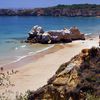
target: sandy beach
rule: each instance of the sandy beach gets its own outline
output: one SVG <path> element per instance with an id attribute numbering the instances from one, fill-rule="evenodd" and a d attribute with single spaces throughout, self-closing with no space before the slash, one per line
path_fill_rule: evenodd
<path id="1" fill-rule="evenodd" d="M 47 50 L 40 53 L 39 53 L 32 58 L 34 58 L 32 63 L 28 63 L 24 65 L 20 65 L 22 66 L 20 68 L 18 64 L 17 66 L 19 67 L 16 67 L 12 70 L 16 70 L 19 71 L 15 74 L 10 75 L 10 81 L 13 85 L 14 86 L 3 87 L 5 86 L 1 87 L 0 88 L 0 92 L 9 90 L 15 93 L 17 92 L 21 92 L 23 93 L 28 90 L 35 90 L 46 84 L 49 78 L 52 77 L 61 64 L 62 64 L 68 61 L 73 57 L 79 53 L 80 53 L 82 49 L 87 48 L 91 48 L 93 46 L 97 46 L 95 47 L 99 46 L 98 41 L 99 41 L 98 37 L 94 38 L 90 39 L 92 38 L 90 38 L 86 40 L 74 41 L 71 43 L 61 44 L 57 44 L 53 47 Z M 5 73 L 7 71 L 6 69 Z M 10 67 L 10 69 L 9 72 L 11 69 Z M 26 60 L 25 61 L 26 63 Z"/>

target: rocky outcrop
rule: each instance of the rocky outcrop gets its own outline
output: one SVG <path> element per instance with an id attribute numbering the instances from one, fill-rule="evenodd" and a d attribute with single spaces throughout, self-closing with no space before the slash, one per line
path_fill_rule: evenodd
<path id="1" fill-rule="evenodd" d="M 65 28 L 62 30 L 53 30 L 45 32 L 41 26 L 36 25 L 36 27 L 35 25 L 29 33 L 29 37 L 28 37 L 26 42 L 31 43 L 63 43 L 72 42 L 74 40 L 84 40 L 85 38 L 84 34 L 81 33 L 77 27 L 73 27 L 69 30 Z"/>
<path id="2" fill-rule="evenodd" d="M 92 16 L 100 16 L 100 5 L 90 4 L 74 4 L 72 5 L 60 5 L 52 7 L 44 8 L 27 9 L 0 9 L 0 15 L 2 16 L 6 15 L 11 16 L 66 16 L 70 17 L 77 16 L 82 16 L 84 17 L 89 16 L 87 17 Z"/>
<path id="3" fill-rule="evenodd" d="M 100 48 L 96 48 L 94 47 L 90 49 L 85 49 L 78 55 L 77 55 L 68 62 L 65 63 L 61 65 L 59 69 L 58 69 L 53 77 L 49 79 L 46 85 L 35 91 L 28 94 L 28 100 L 99 100 L 100 98 Z"/>
<path id="4" fill-rule="evenodd" d="M 70 34 L 71 32 L 70 36 L 72 40 L 78 40 L 79 39 L 84 40 L 85 39 L 84 34 L 81 33 L 78 28 L 74 26 L 74 28 L 73 26 L 70 30 Z"/>

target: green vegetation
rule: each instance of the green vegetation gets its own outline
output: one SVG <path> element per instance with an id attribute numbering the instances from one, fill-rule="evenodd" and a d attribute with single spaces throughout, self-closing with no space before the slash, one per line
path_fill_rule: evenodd
<path id="1" fill-rule="evenodd" d="M 75 4 L 71 5 L 58 5 L 54 7 L 57 8 L 67 8 L 80 9 L 85 9 L 83 8 L 88 9 L 100 9 L 100 5 L 92 4 Z"/>
<path id="2" fill-rule="evenodd" d="M 71 5 L 59 5 L 51 7 L 42 8 L 30 9 L 0 9 L 0 16 L 8 16 L 6 15 L 11 16 L 67 16 L 69 17 L 72 16 L 70 17 L 75 16 L 89 16 L 87 17 L 94 16 L 100 16 L 100 3 L 99 5 L 93 4 L 75 4 Z"/>
<path id="3" fill-rule="evenodd" d="M 89 56 L 92 57 L 98 56 L 98 48 L 94 47 L 92 47 L 89 51 Z"/>
<path id="4" fill-rule="evenodd" d="M 86 80 L 90 82 L 96 82 L 97 79 L 94 77 L 87 77 Z"/>
<path id="5" fill-rule="evenodd" d="M 31 93 L 29 90 L 23 95 L 24 94 L 16 95 L 16 100 L 30 100 L 28 99 Z"/>
<path id="6" fill-rule="evenodd" d="M 87 100 L 100 100 L 100 97 L 97 97 L 93 95 L 87 93 Z"/>

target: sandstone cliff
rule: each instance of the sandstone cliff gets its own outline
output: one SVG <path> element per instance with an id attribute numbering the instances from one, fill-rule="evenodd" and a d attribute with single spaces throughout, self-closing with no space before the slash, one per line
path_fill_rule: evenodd
<path id="1" fill-rule="evenodd" d="M 62 64 L 53 77 L 48 80 L 47 84 L 36 91 L 30 92 L 28 95 L 28 100 L 100 100 L 100 48 L 96 48 L 94 47 L 90 49 L 85 49 L 78 55 L 77 55 L 70 60 L 70 61 L 63 64 Z"/>
<path id="2" fill-rule="evenodd" d="M 70 16 L 68 17 L 72 16 L 70 17 L 75 16 L 100 16 L 100 5 L 92 4 L 75 4 L 71 5 L 60 5 L 52 7 L 44 8 L 27 9 L 0 9 L 0 13 L 1 17 L 2 15 L 15 16 Z"/>

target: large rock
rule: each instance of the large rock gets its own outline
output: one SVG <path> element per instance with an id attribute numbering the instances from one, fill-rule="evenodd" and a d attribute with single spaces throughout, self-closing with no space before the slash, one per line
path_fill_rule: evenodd
<path id="1" fill-rule="evenodd" d="M 72 42 L 72 40 L 81 40 L 79 39 L 84 40 L 85 38 L 84 34 L 83 33 L 82 35 L 78 28 L 74 27 L 69 30 L 65 28 L 61 30 L 52 30 L 45 32 L 44 31 L 42 27 L 37 25 L 33 27 L 29 33 L 29 37 L 27 38 L 27 42 L 32 43 L 46 43 L 44 44 L 51 43 L 63 43 Z"/>
<path id="2" fill-rule="evenodd" d="M 41 44 L 42 43 L 51 43 L 51 36 L 46 32 L 42 34 Z"/>
<path id="3" fill-rule="evenodd" d="M 62 29 L 64 30 L 57 30 L 49 31 L 47 32 L 51 35 L 52 39 L 52 42 L 55 42 L 53 43 L 58 42 L 72 42 L 70 35 L 70 31 L 66 29 Z"/>
<path id="4" fill-rule="evenodd" d="M 73 26 L 70 30 L 70 35 L 72 40 L 77 40 L 82 39 L 80 40 L 85 40 L 85 38 L 84 34 L 81 33 L 78 28 L 74 26 L 74 28 Z"/>

